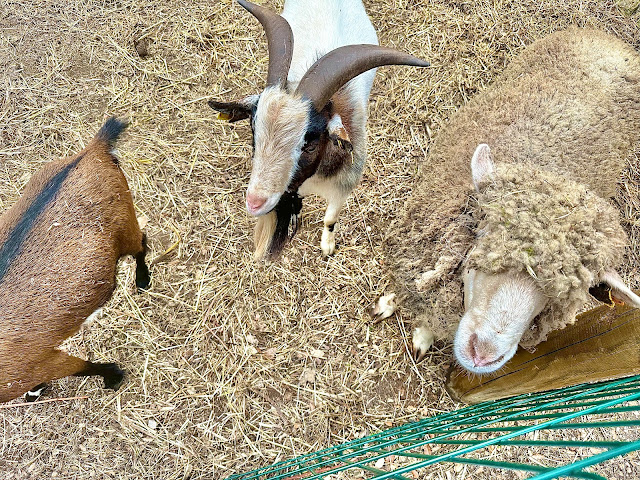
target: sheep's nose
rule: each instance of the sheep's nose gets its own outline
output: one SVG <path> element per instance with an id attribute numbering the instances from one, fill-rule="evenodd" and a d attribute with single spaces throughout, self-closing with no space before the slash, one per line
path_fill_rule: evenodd
<path id="1" fill-rule="evenodd" d="M 482 349 L 479 344 L 479 340 L 477 335 L 473 334 L 470 340 L 470 350 L 473 363 L 475 367 L 483 367 L 488 365 L 494 362 L 490 355 L 488 355 L 484 352 L 482 352 Z"/>
<path id="2" fill-rule="evenodd" d="M 490 359 L 489 361 L 486 357 L 478 356 L 474 355 L 473 360 L 474 366 L 477 367 L 484 367 L 494 362 Z"/>
<path id="3" fill-rule="evenodd" d="M 255 213 L 263 207 L 267 200 L 267 198 L 252 194 L 247 194 L 246 202 L 248 209 L 251 214 Z"/>

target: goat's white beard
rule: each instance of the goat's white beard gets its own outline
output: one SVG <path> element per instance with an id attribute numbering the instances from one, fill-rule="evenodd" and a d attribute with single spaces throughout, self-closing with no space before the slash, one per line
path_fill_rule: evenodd
<path id="1" fill-rule="evenodd" d="M 254 245 L 255 249 L 254 256 L 254 260 L 261 260 L 267 256 L 276 227 L 277 221 L 277 214 L 273 210 L 268 213 L 259 217 L 258 217 L 254 232 Z"/>

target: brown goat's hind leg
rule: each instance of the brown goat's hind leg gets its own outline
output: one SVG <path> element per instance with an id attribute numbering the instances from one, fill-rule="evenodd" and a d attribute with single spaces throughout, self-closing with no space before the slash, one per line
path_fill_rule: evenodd
<path id="1" fill-rule="evenodd" d="M 41 397 L 42 395 L 49 387 L 47 383 L 40 383 L 25 394 L 25 401 L 29 402 L 33 402 Z"/>
<path id="2" fill-rule="evenodd" d="M 55 355 L 47 361 L 48 370 L 54 374 L 49 379 L 56 379 L 63 378 L 67 376 L 93 376 L 98 375 L 103 377 L 104 381 L 104 387 L 117 390 L 121 384 L 124 378 L 124 371 L 119 368 L 115 363 L 95 363 L 83 360 L 60 351 L 56 350 Z"/>
<path id="3" fill-rule="evenodd" d="M 135 254 L 136 266 L 136 285 L 138 289 L 148 289 L 150 282 L 150 275 L 148 267 L 145 261 L 145 257 L 147 250 L 146 234 L 143 234 L 142 239 L 142 250 Z"/>
<path id="4" fill-rule="evenodd" d="M 82 370 L 72 374 L 74 376 L 102 376 L 104 381 L 104 388 L 116 390 L 120 387 L 124 379 L 125 372 L 121 369 L 120 369 L 116 363 L 99 363 L 85 362 L 85 368 Z"/>

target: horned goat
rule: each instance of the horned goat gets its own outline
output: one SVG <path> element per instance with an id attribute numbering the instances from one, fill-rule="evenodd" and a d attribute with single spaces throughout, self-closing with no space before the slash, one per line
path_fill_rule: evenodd
<path id="1" fill-rule="evenodd" d="M 335 253 L 335 224 L 349 194 L 360 180 L 366 157 L 366 127 L 368 99 L 377 66 L 396 64 L 426 67 L 428 63 L 405 53 L 379 46 L 376 33 L 360 0 L 286 0 L 282 16 L 245 0 L 237 1 L 258 19 L 265 28 L 269 46 L 269 64 L 266 89 L 259 95 L 253 95 L 236 102 L 226 103 L 209 100 L 210 107 L 220 112 L 218 117 L 232 122 L 250 118 L 254 141 L 253 166 L 246 197 L 247 212 L 258 217 L 255 233 L 256 258 L 277 255 L 287 241 L 291 224 L 294 234 L 302 203 L 300 197 L 314 193 L 328 200 L 321 245 L 323 256 Z"/>
<path id="2" fill-rule="evenodd" d="M 613 297 L 639 307 L 640 299 L 625 285 L 615 269 L 621 264 L 627 240 L 617 210 L 609 203 L 622 170 L 640 137 L 640 57 L 631 46 L 606 33 L 574 27 L 534 42 L 514 59 L 496 82 L 459 110 L 437 137 L 404 210 L 389 229 L 384 246 L 397 287 L 399 304 L 417 321 L 413 339 L 414 357 L 421 360 L 435 339 L 454 340 L 454 353 L 461 366 L 475 373 L 486 373 L 500 369 L 514 354 L 518 345 L 531 349 L 551 332 L 572 322 L 588 300 L 589 289 L 607 283 Z M 380 304 L 375 312 L 389 316 L 393 306 Z"/>
<path id="3" fill-rule="evenodd" d="M 149 272 L 145 262 L 146 243 L 137 221 L 130 191 L 117 159 L 110 151 L 126 124 L 112 117 L 106 122 L 86 148 L 77 155 L 48 163 L 35 173 L 24 188 L 21 198 L 0 217 L 0 402 L 6 402 L 27 392 L 27 400 L 35 400 L 42 392 L 48 381 L 68 376 L 103 376 L 105 388 L 118 389 L 125 373 L 114 363 L 94 363 L 69 355 L 57 348 L 64 340 L 78 331 L 83 323 L 110 298 L 115 287 L 116 264 L 122 255 L 134 255 L 136 262 L 136 285 L 145 289 L 149 283 Z"/>

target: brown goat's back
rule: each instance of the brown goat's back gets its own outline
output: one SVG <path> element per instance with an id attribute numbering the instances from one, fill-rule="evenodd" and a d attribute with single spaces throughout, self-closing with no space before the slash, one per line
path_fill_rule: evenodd
<path id="1" fill-rule="evenodd" d="M 52 351 L 66 338 L 78 331 L 85 319 L 109 299 L 114 288 L 117 261 L 121 255 L 139 253 L 142 249 L 142 234 L 138 226 L 131 195 L 124 176 L 110 150 L 110 142 L 98 136 L 81 152 L 75 156 L 51 162 L 35 173 L 24 189 L 22 197 L 0 219 L 0 402 L 14 398 L 42 381 L 59 378 L 47 363 Z"/>

